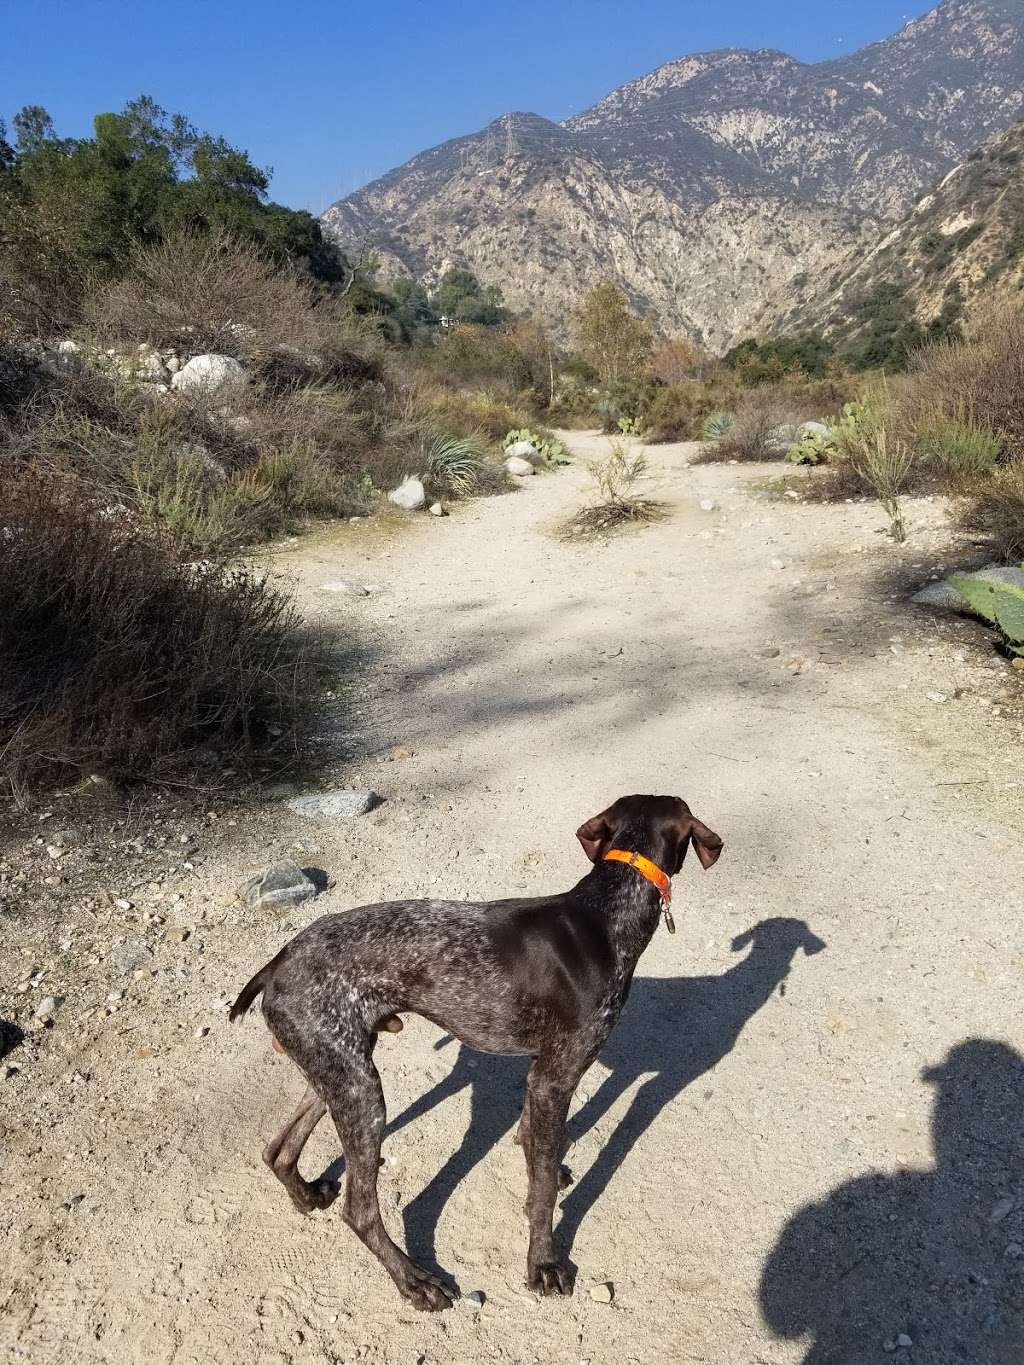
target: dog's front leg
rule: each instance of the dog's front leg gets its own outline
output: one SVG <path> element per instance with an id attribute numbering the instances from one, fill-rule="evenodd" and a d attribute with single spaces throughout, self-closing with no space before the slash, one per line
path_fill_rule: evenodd
<path id="1" fill-rule="evenodd" d="M 527 1270 L 527 1285 L 541 1294 L 572 1294 L 572 1285 L 567 1268 L 558 1259 L 555 1251 L 552 1227 L 554 1207 L 560 1182 L 560 1164 L 564 1146 L 565 1126 L 570 1101 L 581 1071 L 574 1069 L 568 1075 L 562 1067 L 553 1067 L 538 1058 L 531 1067 L 524 1110 L 527 1130 L 522 1134 L 529 1178 L 529 1189 L 526 1208 L 530 1231 Z"/>

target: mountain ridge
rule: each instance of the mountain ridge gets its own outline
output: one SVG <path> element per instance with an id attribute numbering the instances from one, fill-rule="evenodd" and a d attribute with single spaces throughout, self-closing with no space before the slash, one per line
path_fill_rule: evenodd
<path id="1" fill-rule="evenodd" d="M 724 48 L 672 58 L 559 123 L 528 112 L 506 113 L 479 130 L 431 147 L 328 209 L 322 220 L 343 246 L 367 245 L 377 252 L 385 277 L 408 271 L 433 284 L 448 267 L 462 264 L 502 287 L 512 307 L 546 319 L 561 335 L 587 287 L 610 277 L 665 331 L 681 331 L 713 349 L 724 349 L 779 303 L 803 274 L 838 270 L 908 211 L 915 190 L 939 177 L 985 137 L 1024 115 L 1024 4 L 1019 0 L 945 0 L 894 34 L 844 57 L 806 64 L 775 48 Z"/>

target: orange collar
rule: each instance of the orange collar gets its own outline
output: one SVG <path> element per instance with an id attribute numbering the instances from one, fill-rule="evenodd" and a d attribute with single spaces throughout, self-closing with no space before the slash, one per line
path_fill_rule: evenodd
<path id="1" fill-rule="evenodd" d="M 613 848 L 602 856 L 604 860 L 622 862 L 631 866 L 658 889 L 666 912 L 671 902 L 671 879 L 652 861 L 640 854 Z"/>

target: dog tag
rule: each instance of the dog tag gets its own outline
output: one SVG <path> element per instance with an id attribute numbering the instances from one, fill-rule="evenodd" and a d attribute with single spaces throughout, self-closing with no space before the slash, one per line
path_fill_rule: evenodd
<path id="1" fill-rule="evenodd" d="M 669 933 L 673 934 L 676 932 L 674 920 L 668 905 L 663 902 L 662 908 L 666 927 Z"/>

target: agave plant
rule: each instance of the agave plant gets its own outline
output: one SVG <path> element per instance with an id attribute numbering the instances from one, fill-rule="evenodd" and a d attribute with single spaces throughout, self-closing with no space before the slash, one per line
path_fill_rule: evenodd
<path id="1" fill-rule="evenodd" d="M 432 440 L 425 452 L 425 460 L 428 479 L 434 487 L 453 496 L 467 496 L 475 490 L 479 481 L 483 459 L 481 448 L 473 439 L 440 435 Z"/>
<path id="2" fill-rule="evenodd" d="M 723 436 L 735 425 L 736 419 L 734 413 L 718 411 L 710 414 L 705 421 L 702 432 L 703 439 L 707 441 L 719 440 Z"/>

